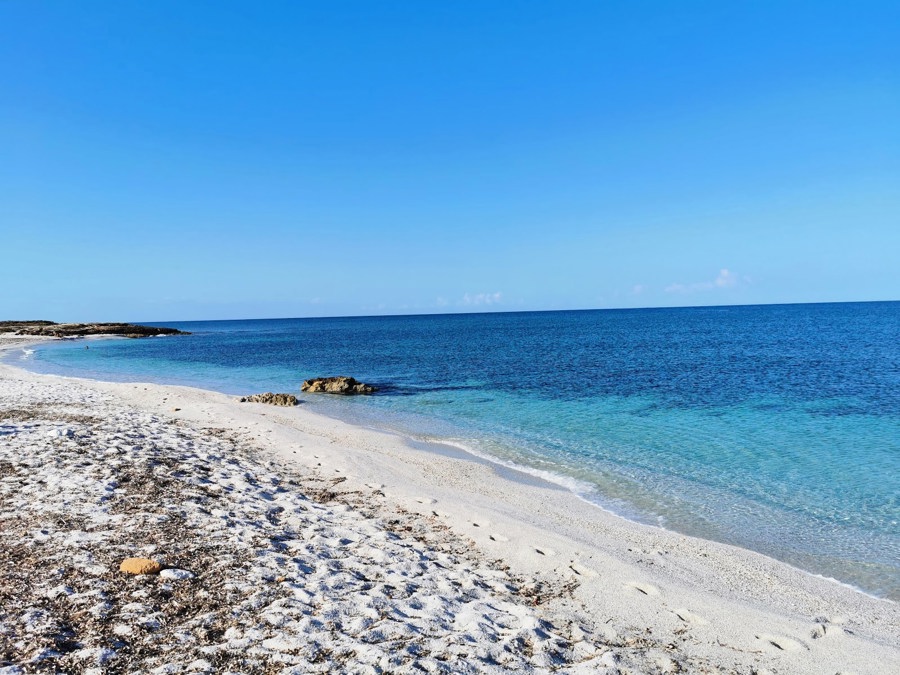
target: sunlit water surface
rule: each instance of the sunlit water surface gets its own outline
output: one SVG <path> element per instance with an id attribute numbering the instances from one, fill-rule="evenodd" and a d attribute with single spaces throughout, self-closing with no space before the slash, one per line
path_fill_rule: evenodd
<path id="1" fill-rule="evenodd" d="M 6 356 L 31 370 L 106 379 L 187 384 L 234 394 L 264 391 L 298 391 L 301 381 L 312 376 L 346 374 L 382 387 L 379 395 L 357 398 L 303 396 L 305 406 L 330 415 L 426 440 L 441 440 L 554 480 L 594 502 L 633 519 L 759 551 L 812 572 L 839 579 L 877 595 L 900 599 L 900 303 L 852 303 L 844 304 L 390 317 L 169 323 L 192 332 L 191 336 L 132 340 L 65 341 Z"/>

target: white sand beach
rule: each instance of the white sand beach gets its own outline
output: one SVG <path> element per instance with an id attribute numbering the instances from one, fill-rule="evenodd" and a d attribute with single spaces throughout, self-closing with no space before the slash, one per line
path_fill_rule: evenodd
<path id="1" fill-rule="evenodd" d="M 0 364 L 0 675 L 31 672 L 270 673 L 352 672 L 817 673 L 900 673 L 900 607 L 758 554 L 627 521 L 583 501 L 567 491 L 447 448 L 440 452 L 415 446 L 403 438 L 350 425 L 304 410 L 238 402 L 235 397 L 186 387 L 98 382 L 35 374 Z M 118 571 L 119 562 L 132 555 L 151 558 L 169 568 L 158 576 L 129 576 Z M 20 349 L 28 342 L 0 337 L 0 348 Z"/>

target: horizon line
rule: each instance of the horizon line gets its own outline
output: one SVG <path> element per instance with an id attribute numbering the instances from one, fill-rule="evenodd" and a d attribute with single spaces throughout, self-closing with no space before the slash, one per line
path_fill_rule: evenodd
<path id="1" fill-rule="evenodd" d="M 874 300 L 755 303 L 742 303 L 707 305 L 688 305 L 666 306 L 581 308 L 517 310 L 519 309 L 474 311 L 365 314 L 355 314 L 308 316 L 252 317 L 207 319 L 191 319 L 140 321 L 128 322 L 137 324 L 182 323 L 195 323 L 221 321 L 269 321 L 288 320 L 339 319 L 364 318 L 446 316 L 508 314 L 548 313 L 559 312 L 604 312 L 663 310 L 711 309 L 720 309 L 740 307 L 768 307 L 810 305 L 897 303 L 900 299 L 883 300 Z"/>

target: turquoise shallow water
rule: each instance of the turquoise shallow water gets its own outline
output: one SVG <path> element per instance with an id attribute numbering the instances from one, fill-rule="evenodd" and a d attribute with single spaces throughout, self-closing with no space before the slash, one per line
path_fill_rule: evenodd
<path id="1" fill-rule="evenodd" d="M 455 442 L 478 454 L 552 478 L 590 500 L 633 519 L 749 548 L 883 596 L 900 599 L 900 302 L 780 306 L 179 323 L 169 324 L 194 332 L 187 337 L 105 341 L 55 343 L 7 357 L 33 370 L 120 380 L 148 380 L 195 385 L 235 394 L 266 390 L 297 391 L 303 378 L 346 373 L 382 386 L 381 394 L 363 398 L 306 397 L 305 405 L 349 421 L 394 430 L 417 438 Z"/>

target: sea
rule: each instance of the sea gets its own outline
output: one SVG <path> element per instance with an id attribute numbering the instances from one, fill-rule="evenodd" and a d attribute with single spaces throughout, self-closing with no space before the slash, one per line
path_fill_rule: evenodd
<path id="1" fill-rule="evenodd" d="M 900 600 L 900 302 L 818 304 L 183 322 L 159 323 L 191 332 L 188 336 L 55 342 L 8 354 L 5 359 L 33 371 L 118 381 L 145 381 L 189 385 L 237 395 L 267 391 L 298 393 L 304 407 L 342 420 L 397 433 L 419 442 L 451 444 L 479 457 L 547 479 L 592 503 L 635 521 L 750 549 L 880 597 Z M 380 387 L 376 395 L 353 397 L 299 394 L 304 378 L 345 374 Z"/>

